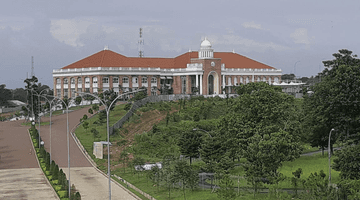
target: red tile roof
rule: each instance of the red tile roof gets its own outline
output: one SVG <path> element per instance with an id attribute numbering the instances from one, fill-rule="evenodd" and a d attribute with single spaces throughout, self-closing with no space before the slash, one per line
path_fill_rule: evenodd
<path id="1" fill-rule="evenodd" d="M 135 57 L 127 57 L 109 50 L 103 50 L 62 68 L 63 69 L 83 68 L 94 67 L 132 67 L 171 68 L 186 68 L 191 58 L 198 58 L 198 52 L 188 52 L 178 56 L 174 58 L 151 58 L 147 57 L 143 58 Z M 214 52 L 214 58 L 221 58 L 221 62 L 224 63 L 226 68 L 252 68 L 271 69 L 275 69 L 269 66 L 245 57 L 235 53 L 227 52 Z"/>

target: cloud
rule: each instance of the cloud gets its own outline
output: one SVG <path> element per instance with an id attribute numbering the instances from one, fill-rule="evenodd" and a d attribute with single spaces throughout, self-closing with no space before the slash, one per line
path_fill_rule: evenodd
<path id="1" fill-rule="evenodd" d="M 79 36 L 82 34 L 86 33 L 88 27 L 91 25 L 97 23 L 93 20 L 89 19 L 62 19 L 58 20 L 51 20 L 51 23 L 50 32 L 54 38 L 66 44 L 74 47 L 83 46 L 84 44 L 79 41 Z"/>
<path id="2" fill-rule="evenodd" d="M 261 26 L 261 24 L 255 24 L 255 22 L 253 21 L 251 22 L 244 22 L 242 25 L 243 27 L 248 28 L 259 29 L 263 29 Z"/>
<path id="3" fill-rule="evenodd" d="M 299 28 L 294 31 L 294 32 L 290 34 L 290 37 L 293 38 L 293 39 L 295 43 L 306 44 L 310 44 L 310 43 L 308 35 L 307 30 L 306 28 Z"/>
<path id="4" fill-rule="evenodd" d="M 239 47 L 243 51 L 249 52 L 250 51 L 263 52 L 269 49 L 272 49 L 276 51 L 281 51 L 288 50 L 289 48 L 285 46 L 277 44 L 273 42 L 260 42 L 250 39 L 244 38 L 240 36 L 236 35 L 224 35 L 220 37 L 214 36 L 209 36 L 209 39 L 212 44 L 216 44 L 227 45 L 235 47 Z"/>

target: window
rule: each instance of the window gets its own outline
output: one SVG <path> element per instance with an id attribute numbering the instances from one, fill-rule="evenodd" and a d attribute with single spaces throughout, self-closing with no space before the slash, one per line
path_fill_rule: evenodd
<path id="1" fill-rule="evenodd" d="M 85 88 L 85 92 L 88 93 L 90 93 L 90 88 Z"/>
<path id="2" fill-rule="evenodd" d="M 129 83 L 129 81 L 128 77 L 123 77 L 123 83 Z"/>
<path id="3" fill-rule="evenodd" d="M 57 97 L 61 97 L 61 89 L 57 89 L 56 91 L 57 95 Z M 59 80 L 60 80 L 60 79 L 59 78 Z"/>
<path id="4" fill-rule="evenodd" d="M 85 84 L 89 84 L 90 83 L 90 79 L 91 78 L 87 77 L 85 79 Z"/>
<path id="5" fill-rule="evenodd" d="M 68 84 L 68 79 L 66 78 L 64 78 L 64 84 Z"/>
<path id="6" fill-rule="evenodd" d="M 257 82 L 260 82 L 260 77 L 258 77 L 257 80 Z"/>
<path id="7" fill-rule="evenodd" d="M 61 80 L 58 78 L 57 77 L 56 82 L 57 84 L 61 84 Z"/>
<path id="8" fill-rule="evenodd" d="M 71 78 L 71 84 L 75 84 L 75 78 Z"/>
<path id="9" fill-rule="evenodd" d="M 156 77 L 152 77 L 151 82 L 152 83 L 157 83 L 157 81 Z"/>
<path id="10" fill-rule="evenodd" d="M 142 83 L 147 83 L 147 77 L 142 77 Z"/>
<path id="11" fill-rule="evenodd" d="M 93 77 L 93 83 L 97 83 L 97 77 Z"/>
<path id="12" fill-rule="evenodd" d="M 68 89 L 64 89 L 64 97 L 68 97 Z"/>
<path id="13" fill-rule="evenodd" d="M 274 80 L 274 82 L 278 83 L 279 82 L 279 78 L 277 77 L 275 77 Z"/>
<path id="14" fill-rule="evenodd" d="M 78 88 L 78 92 L 82 92 L 82 88 Z"/>
<path id="15" fill-rule="evenodd" d="M 97 88 L 93 88 L 93 93 L 97 93 L 98 92 Z"/>
<path id="16" fill-rule="evenodd" d="M 103 77 L 102 82 L 105 83 L 109 83 L 109 78 L 107 77 Z"/>
<path id="17" fill-rule="evenodd" d="M 133 77 L 132 79 L 132 83 L 133 83 L 137 84 L 138 82 L 138 78 L 137 77 Z"/>
<path id="18" fill-rule="evenodd" d="M 240 77 L 240 83 L 243 83 L 243 77 Z"/>
<path id="19" fill-rule="evenodd" d="M 237 77 L 234 77 L 234 85 L 237 85 Z"/>
<path id="20" fill-rule="evenodd" d="M 246 77 L 246 83 L 249 83 L 249 77 Z"/>
<path id="21" fill-rule="evenodd" d="M 263 77 L 263 81 L 266 82 L 266 77 Z"/>
<path id="22" fill-rule="evenodd" d="M 78 84 L 82 84 L 82 78 L 79 77 L 78 80 Z"/>
<path id="23" fill-rule="evenodd" d="M 119 83 L 119 78 L 117 77 L 113 77 L 113 83 Z"/>
<path id="24" fill-rule="evenodd" d="M 72 88 L 71 91 L 71 97 L 74 98 L 75 96 L 75 88 Z"/>
<path id="25" fill-rule="evenodd" d="M 231 77 L 228 77 L 228 85 L 231 85 Z"/>
<path id="26" fill-rule="evenodd" d="M 270 76 L 269 79 L 269 84 L 271 84 L 272 80 Z"/>

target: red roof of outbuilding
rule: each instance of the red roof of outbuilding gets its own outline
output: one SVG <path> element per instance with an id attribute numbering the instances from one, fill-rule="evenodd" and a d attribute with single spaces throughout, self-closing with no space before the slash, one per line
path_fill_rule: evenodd
<path id="1" fill-rule="evenodd" d="M 190 63 L 191 58 L 198 58 L 198 52 L 188 52 L 178 56 L 174 58 L 151 58 L 147 57 L 143 58 L 135 57 L 127 57 L 109 50 L 103 50 L 62 68 L 63 69 L 83 68 L 94 67 L 135 67 L 168 68 L 186 68 L 188 63 Z M 249 68 L 274 69 L 274 68 L 256 61 L 240 55 L 235 53 L 227 52 L 214 52 L 214 58 L 221 58 L 221 62 L 224 63 L 226 68 Z"/>

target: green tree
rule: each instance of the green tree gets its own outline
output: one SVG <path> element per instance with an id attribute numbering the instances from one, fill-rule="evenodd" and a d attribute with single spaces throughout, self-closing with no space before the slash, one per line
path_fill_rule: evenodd
<path id="1" fill-rule="evenodd" d="M 300 168 L 299 167 L 296 171 L 292 172 L 292 173 L 294 177 L 291 177 L 291 184 L 293 185 L 295 192 L 296 197 L 298 193 L 297 192 L 299 186 L 301 182 L 301 181 L 300 177 L 301 179 L 302 169 Z"/>
<path id="2" fill-rule="evenodd" d="M 82 98 L 79 96 L 78 95 L 75 99 L 75 103 L 78 107 L 81 103 L 82 101 Z"/>
<path id="3" fill-rule="evenodd" d="M 93 135 L 94 141 L 96 140 L 94 139 L 99 137 L 99 131 L 95 128 L 93 128 L 92 127 L 91 132 Z"/>
<path id="4" fill-rule="evenodd" d="M 185 200 L 186 198 L 185 189 L 188 188 L 195 188 L 198 183 L 198 179 L 199 180 L 197 172 L 192 169 L 190 165 L 188 165 L 186 161 L 182 160 L 180 160 L 175 162 L 174 171 L 174 176 L 173 174 L 174 180 L 175 182 L 179 182 L 183 191 L 184 197 Z"/>
<path id="5" fill-rule="evenodd" d="M 135 168 L 137 175 L 138 173 L 138 177 L 139 179 L 139 175 L 144 169 L 143 165 L 145 165 L 145 160 L 141 157 L 135 157 L 133 161 L 132 162 Z"/>
<path id="6" fill-rule="evenodd" d="M 8 105 L 8 100 L 11 100 L 12 98 L 12 94 L 11 90 L 7 89 L 6 90 L 6 86 L 7 85 L 4 84 L 0 85 L 0 106 L 4 106 Z"/>
<path id="7" fill-rule="evenodd" d="M 157 165 L 153 167 L 152 166 L 151 170 L 149 170 L 147 175 L 150 180 L 151 180 L 154 185 L 156 185 L 157 189 L 159 189 L 162 176 L 162 172 L 160 168 Z"/>
<path id="8" fill-rule="evenodd" d="M 340 172 L 340 177 L 343 179 L 349 179 L 360 180 L 360 144 L 356 145 L 347 146 L 339 151 L 337 152 L 337 156 L 334 160 L 333 170 L 334 169 Z"/>
<path id="9" fill-rule="evenodd" d="M 63 101 L 61 101 L 62 108 L 65 109 L 69 106 L 71 102 L 71 98 L 69 98 L 65 97 L 64 99 L 63 97 Z"/>
<path id="10" fill-rule="evenodd" d="M 93 112 L 94 111 L 98 111 L 99 109 L 99 105 L 97 104 L 96 104 L 92 105 Z"/>
<path id="11" fill-rule="evenodd" d="M 28 104 L 28 109 L 30 112 L 30 114 L 34 114 L 34 116 L 37 120 L 38 116 L 38 99 L 35 92 L 32 91 L 35 91 L 39 93 L 38 88 L 39 90 L 38 83 L 37 85 L 38 79 L 34 76 L 30 77 L 32 78 L 28 78 L 24 80 L 24 83 L 26 83 L 25 89 L 27 92 L 28 96 L 27 100 Z"/>
<path id="12" fill-rule="evenodd" d="M 126 166 L 129 160 L 129 156 L 127 151 L 123 150 L 120 154 L 119 160 L 123 165 L 124 174 L 126 171 Z"/>
<path id="13" fill-rule="evenodd" d="M 88 111 L 90 114 L 93 114 L 93 109 L 91 108 L 89 108 Z"/>
<path id="14" fill-rule="evenodd" d="M 162 163 L 162 180 L 165 184 L 168 191 L 169 197 L 170 200 L 171 198 L 171 188 L 173 184 L 174 184 L 176 180 L 174 176 L 175 172 L 174 166 L 175 158 L 173 155 L 166 155 L 163 160 Z"/>
<path id="15" fill-rule="evenodd" d="M 334 60 L 324 61 L 325 68 L 322 74 L 322 81 L 314 85 L 311 89 L 314 93 L 309 97 L 304 97 L 309 108 L 314 111 L 309 113 L 313 116 L 313 124 L 320 124 L 328 127 L 328 129 L 334 128 L 342 132 L 341 139 L 347 138 L 348 142 L 357 144 L 360 140 L 358 121 L 360 116 L 360 107 L 357 105 L 360 100 L 360 60 L 348 50 L 344 49 L 332 55 L 336 58 Z M 323 137 L 326 139 L 328 136 L 324 133 Z M 317 134 L 314 131 L 313 134 Z"/>
<path id="16" fill-rule="evenodd" d="M 219 187 L 220 187 L 217 191 L 217 195 L 218 199 L 222 199 L 227 200 L 235 199 L 236 197 L 236 193 L 234 189 L 234 184 L 232 180 L 230 179 L 230 175 L 226 174 L 223 174 L 221 179 L 220 180 Z"/>
<path id="17" fill-rule="evenodd" d="M 87 132 L 87 130 L 89 127 L 89 122 L 85 121 L 82 123 L 82 125 L 86 132 Z"/>
<path id="18" fill-rule="evenodd" d="M 187 131 L 183 132 L 179 140 L 178 145 L 180 148 L 180 152 L 184 155 L 190 158 L 190 166 L 192 162 L 192 158 L 197 157 L 198 157 L 200 153 L 200 149 L 202 141 L 202 136 L 200 132 L 198 131 L 195 132 L 191 131 Z"/>
<path id="19" fill-rule="evenodd" d="M 211 172 L 215 172 L 216 167 L 217 169 L 217 164 L 221 162 L 224 158 L 225 153 L 226 155 L 226 146 L 223 145 L 223 139 L 217 133 L 213 132 L 209 132 L 209 136 L 205 136 L 205 138 L 201 144 L 200 154 L 202 159 L 206 164 L 207 171 Z M 227 163 L 226 164 L 227 168 L 232 168 L 230 167 L 232 166 Z"/>

